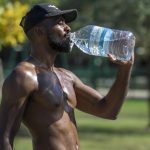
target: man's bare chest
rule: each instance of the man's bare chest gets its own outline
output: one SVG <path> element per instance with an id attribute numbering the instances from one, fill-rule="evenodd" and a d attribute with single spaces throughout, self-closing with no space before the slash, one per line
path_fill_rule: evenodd
<path id="1" fill-rule="evenodd" d="M 76 98 L 75 93 L 73 88 L 73 84 L 71 80 L 67 76 L 53 72 L 48 72 L 44 71 L 46 72 L 41 72 L 37 73 L 37 89 L 33 94 L 32 96 L 34 101 L 42 106 L 47 107 L 45 108 L 52 109 L 58 108 L 64 109 L 66 106 L 67 105 L 73 108 L 76 106 Z"/>

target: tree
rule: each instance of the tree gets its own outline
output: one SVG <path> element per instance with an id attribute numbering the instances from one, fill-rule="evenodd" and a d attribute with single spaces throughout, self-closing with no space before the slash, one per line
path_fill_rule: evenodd
<path id="1" fill-rule="evenodd" d="M 21 28 L 20 26 L 19 28 L 19 23 L 21 19 L 21 18 L 25 12 L 28 8 L 28 5 L 24 4 L 22 4 L 19 2 L 18 1 L 13 3 L 7 2 L 9 3 L 3 3 L 5 2 L 1 1 L 0 6 L 0 51 L 5 50 L 6 47 L 11 47 L 15 46 L 19 43 L 23 43 L 25 41 L 25 37 L 23 32 Z M 1 89 L 3 81 L 3 71 L 2 62 L 0 58 L 0 89 Z M 1 98 L 1 94 L 0 92 L 0 96 Z"/>
<path id="2" fill-rule="evenodd" d="M 41 2 L 41 1 L 42 0 L 27 0 L 26 3 L 21 2 L 18 0 L 8 0 L 0 2 L 0 30 L 1 28 L 0 37 L 0 46 L 6 46 L 10 45 L 11 46 L 15 46 L 19 43 L 21 43 L 25 42 L 26 39 L 22 29 L 23 28 L 19 27 L 19 22 L 20 24 L 21 19 L 25 14 L 29 8 L 29 6 L 31 6 L 36 3 Z M 59 0 L 52 0 L 51 2 L 54 4 L 59 5 Z M 48 0 L 44 0 L 46 1 L 42 1 L 42 2 L 48 2 Z M 27 5 L 30 4 L 32 5 Z"/>
<path id="3" fill-rule="evenodd" d="M 3 7 L 2 5 L 0 8 L 0 31 L 1 29 L 0 36 L 0 46 L 16 46 L 18 42 L 19 43 L 23 43 L 25 40 L 25 36 L 21 28 L 20 26 L 19 28 L 19 24 L 22 17 L 24 15 L 28 8 L 28 5 L 19 3 L 18 1 L 13 4 L 9 2 Z"/>

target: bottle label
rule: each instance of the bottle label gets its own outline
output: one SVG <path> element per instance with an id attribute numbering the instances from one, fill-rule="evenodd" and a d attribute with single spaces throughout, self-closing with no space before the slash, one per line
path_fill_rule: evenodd
<path id="1" fill-rule="evenodd" d="M 90 52 L 93 55 L 107 56 L 109 49 L 109 41 L 112 34 L 112 30 L 107 28 L 102 27 L 94 26 L 92 32 L 91 31 L 90 42 L 89 46 Z"/>

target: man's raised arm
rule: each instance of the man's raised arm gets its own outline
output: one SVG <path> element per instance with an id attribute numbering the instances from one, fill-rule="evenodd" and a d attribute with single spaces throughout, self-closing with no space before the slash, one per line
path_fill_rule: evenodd
<path id="1" fill-rule="evenodd" d="M 77 99 L 77 108 L 80 110 L 99 117 L 110 119 L 116 119 L 127 93 L 128 85 L 129 87 L 129 82 L 131 74 L 132 67 L 134 62 L 134 56 L 132 56 L 132 58 L 130 61 L 126 62 L 122 62 L 117 60 L 111 55 L 109 55 L 109 59 L 113 62 L 118 64 L 119 66 L 118 74 L 114 83 L 110 89 L 107 95 L 105 96 L 100 95 L 97 91 L 84 84 L 75 76 L 74 79 L 74 87 Z"/>

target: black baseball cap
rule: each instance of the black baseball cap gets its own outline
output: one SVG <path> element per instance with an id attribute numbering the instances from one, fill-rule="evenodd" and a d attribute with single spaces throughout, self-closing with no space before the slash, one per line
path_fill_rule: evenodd
<path id="1" fill-rule="evenodd" d="M 65 20 L 66 24 L 67 23 L 74 21 L 77 17 L 77 10 L 75 9 L 65 10 L 61 10 L 55 6 L 49 3 L 39 3 L 41 4 L 37 4 L 33 6 L 29 12 L 27 12 L 27 13 L 22 19 L 20 23 L 20 27 L 21 25 L 23 29 L 26 34 L 29 30 L 42 21 L 46 18 L 58 16 L 62 16 Z"/>

